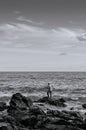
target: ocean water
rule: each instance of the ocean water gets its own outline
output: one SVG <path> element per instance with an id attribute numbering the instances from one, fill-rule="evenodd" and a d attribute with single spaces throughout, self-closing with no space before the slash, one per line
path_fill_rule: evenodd
<path id="1" fill-rule="evenodd" d="M 74 109 L 79 111 L 82 112 L 86 112 L 86 110 L 83 109 L 82 106 L 83 103 L 86 103 L 86 72 L 0 72 L 0 101 L 5 101 L 9 102 L 10 99 L 13 93 L 19 92 L 28 97 L 30 97 L 34 100 L 35 100 L 41 97 L 46 96 L 46 87 L 48 82 L 51 83 L 51 84 L 53 88 L 53 97 L 58 98 L 62 97 L 65 98 L 67 106 L 65 109 L 69 109 L 72 107 L 74 107 Z"/>

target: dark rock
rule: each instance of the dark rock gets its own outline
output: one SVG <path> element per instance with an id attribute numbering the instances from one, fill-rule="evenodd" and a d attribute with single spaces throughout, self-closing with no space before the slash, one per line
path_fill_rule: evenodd
<path id="1" fill-rule="evenodd" d="M 37 106 L 33 105 L 35 106 L 31 106 L 29 109 L 29 114 L 26 116 L 21 118 L 21 124 L 23 124 L 26 128 L 28 126 L 32 128 L 34 128 L 36 125 L 36 127 L 41 125 L 44 117 L 45 117 L 45 114 L 43 110 Z"/>
<path id="2" fill-rule="evenodd" d="M 28 109 L 32 104 L 32 103 L 31 99 L 26 100 L 28 99 L 27 98 L 19 93 L 17 93 L 13 95 L 10 102 L 10 106 L 8 108 L 8 113 L 13 114 L 17 112 L 18 110 L 23 111 Z"/>
<path id="3" fill-rule="evenodd" d="M 82 130 L 76 127 L 64 125 L 58 125 L 48 124 L 45 126 L 45 130 Z"/>
<path id="4" fill-rule="evenodd" d="M 18 130 L 31 130 L 28 128 L 23 128 L 19 127 Z"/>
<path id="5" fill-rule="evenodd" d="M 52 99 L 48 99 L 48 103 L 51 105 L 59 106 L 63 106 L 61 107 L 65 106 L 63 103 L 57 100 Z"/>
<path id="6" fill-rule="evenodd" d="M 6 115 L 4 116 L 3 117 L 4 121 L 7 122 L 11 123 L 12 121 L 12 123 L 15 122 L 15 118 L 11 116 L 7 115 Z"/>
<path id="7" fill-rule="evenodd" d="M 60 125 L 70 125 L 70 122 L 62 118 L 62 119 L 58 117 L 58 118 L 53 117 L 55 118 L 49 117 L 47 117 L 44 121 L 44 125 L 47 124 L 51 123 L 49 124 L 53 124 L 57 125 L 55 124 Z"/>
<path id="8" fill-rule="evenodd" d="M 29 107 L 33 104 L 32 103 L 31 99 L 26 100 L 28 99 L 27 98 L 19 93 L 17 93 L 13 95 L 10 102 L 10 106 L 15 107 L 19 107 L 21 109 L 25 109 L 23 108 Z"/>
<path id="9" fill-rule="evenodd" d="M 86 104 L 82 104 L 82 106 L 85 110 L 86 108 Z"/>
<path id="10" fill-rule="evenodd" d="M 69 117 L 73 117 L 79 119 L 77 118 L 81 118 L 82 120 L 82 118 L 79 112 L 75 111 L 64 111 L 60 112 L 62 113 L 69 116 Z"/>
<path id="11" fill-rule="evenodd" d="M 63 103 L 66 102 L 65 99 L 61 98 L 58 100 Z"/>
<path id="12" fill-rule="evenodd" d="M 79 113 L 74 111 L 61 111 L 61 112 L 57 110 L 48 110 L 47 112 L 47 116 L 51 117 L 50 118 L 48 121 L 48 123 L 54 124 L 57 125 L 66 125 L 77 126 L 79 128 L 84 128 L 85 126 L 84 121 L 83 123 L 83 119 Z M 53 116 L 53 121 L 52 119 Z M 84 127 L 83 125 L 84 123 Z"/>
<path id="13" fill-rule="evenodd" d="M 78 124 L 78 127 L 82 129 L 86 130 L 86 123 L 81 123 L 83 124 Z"/>
<path id="14" fill-rule="evenodd" d="M 80 116 L 79 112 L 74 111 L 70 111 L 69 113 L 72 117 L 73 116 L 77 118 L 81 118 L 81 114 Z"/>
<path id="15" fill-rule="evenodd" d="M 44 103 L 57 106 L 63 107 L 67 106 L 65 104 L 65 100 L 63 98 L 57 99 L 45 97 L 42 98 L 37 101 L 36 105 L 32 105 L 32 102 L 30 98 L 28 99 L 24 96 L 19 93 L 17 93 L 13 95 L 11 99 L 10 104 L 8 108 L 8 115 L 1 117 L 0 119 L 2 123 L 0 130 L 8 130 L 9 127 L 9 130 L 85 130 L 86 126 L 86 121 L 84 120 L 83 122 L 83 119 L 79 113 L 80 112 L 72 111 L 72 110 L 70 111 L 50 110 L 48 108 L 46 113 L 44 112 L 45 108 L 39 105 L 41 104 L 38 104 L 42 102 L 43 105 L 45 105 Z M 3 123 L 3 118 L 4 120 L 5 123 Z"/>
<path id="16" fill-rule="evenodd" d="M 4 118 L 0 115 L 0 122 L 4 122 Z"/>
<path id="17" fill-rule="evenodd" d="M 57 117 L 59 117 L 61 113 L 60 111 L 56 110 L 48 110 L 47 113 L 48 116 Z"/>
<path id="18" fill-rule="evenodd" d="M 59 119 L 70 120 L 71 118 L 71 117 L 68 113 L 57 111 L 59 110 L 48 110 L 47 112 L 48 116 L 57 117 L 61 118 Z"/>
<path id="19" fill-rule="evenodd" d="M 45 130 L 64 130 L 65 128 L 65 126 L 60 125 L 48 124 L 45 126 Z M 66 130 L 67 130 L 67 129 L 66 128 Z"/>
<path id="20" fill-rule="evenodd" d="M 82 120 L 83 120 L 83 119 L 79 112 L 75 111 L 62 111 L 63 114 L 64 112 L 64 114 L 69 116 L 70 119 L 75 119 L 80 120 L 78 119 Z"/>
<path id="21" fill-rule="evenodd" d="M 74 107 L 71 107 L 70 110 L 74 110 Z"/>
<path id="22" fill-rule="evenodd" d="M 0 111 L 5 111 L 3 110 L 7 109 L 7 106 L 5 102 L 0 102 Z"/>
<path id="23" fill-rule="evenodd" d="M 40 127 L 43 121 L 43 118 L 46 116 L 43 110 L 37 106 L 32 106 L 31 108 L 30 106 L 29 113 L 27 116 L 21 118 L 21 124 L 23 124 L 26 128 L 27 126 L 31 128 L 37 127 Z"/>
<path id="24" fill-rule="evenodd" d="M 14 130 L 18 130 L 17 126 L 17 122 L 15 118 L 11 116 L 7 115 L 5 116 L 3 116 L 3 118 L 4 122 L 5 122 L 9 123 Z"/>
<path id="25" fill-rule="evenodd" d="M 11 124 L 6 123 L 2 122 L 4 123 L 0 123 L 0 130 L 13 130 L 13 128 L 9 125 Z"/>
<path id="26" fill-rule="evenodd" d="M 35 124 L 36 126 L 37 120 L 36 116 L 35 117 L 34 115 L 25 117 L 21 120 L 21 124 L 23 124 L 26 128 L 28 126 L 34 128 Z"/>
<path id="27" fill-rule="evenodd" d="M 16 109 L 10 112 L 12 113 L 8 115 L 10 115 L 14 117 L 18 122 L 20 122 L 22 118 L 27 117 L 25 116 L 29 115 L 29 110 L 24 110 Z"/>
<path id="28" fill-rule="evenodd" d="M 41 115 L 45 115 L 45 113 L 42 109 L 37 106 L 31 106 L 29 109 L 29 114 L 32 115 L 36 115 L 34 116 Z"/>
<path id="29" fill-rule="evenodd" d="M 57 106 L 61 107 L 65 107 L 67 105 L 64 104 L 65 100 L 63 98 L 59 99 L 50 98 L 46 97 L 44 97 L 40 99 L 36 102 L 48 103 L 48 104 Z"/>
<path id="30" fill-rule="evenodd" d="M 43 103 L 47 102 L 49 98 L 48 97 L 44 97 L 40 99 L 36 102 L 42 102 Z"/>

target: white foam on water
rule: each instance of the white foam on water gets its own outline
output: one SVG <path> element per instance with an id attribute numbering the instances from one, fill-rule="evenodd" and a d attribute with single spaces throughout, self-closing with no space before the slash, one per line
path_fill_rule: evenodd
<path id="1" fill-rule="evenodd" d="M 12 95 L 12 93 L 8 92 L 6 93 L 0 92 L 0 97 L 11 97 Z"/>

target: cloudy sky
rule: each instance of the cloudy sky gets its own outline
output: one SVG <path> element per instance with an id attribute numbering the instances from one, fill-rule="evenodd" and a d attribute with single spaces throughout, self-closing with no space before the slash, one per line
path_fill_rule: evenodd
<path id="1" fill-rule="evenodd" d="M 86 0 L 0 0 L 0 71 L 86 71 Z"/>

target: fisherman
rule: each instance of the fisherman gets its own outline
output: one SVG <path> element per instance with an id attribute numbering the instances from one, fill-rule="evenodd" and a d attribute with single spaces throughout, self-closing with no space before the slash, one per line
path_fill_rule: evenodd
<path id="1" fill-rule="evenodd" d="M 51 98 L 52 96 L 52 88 L 50 84 L 51 83 L 48 83 L 47 88 L 47 94 L 48 98 Z"/>

